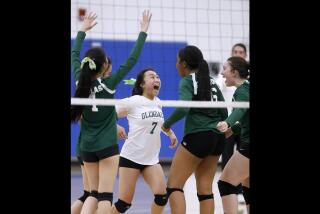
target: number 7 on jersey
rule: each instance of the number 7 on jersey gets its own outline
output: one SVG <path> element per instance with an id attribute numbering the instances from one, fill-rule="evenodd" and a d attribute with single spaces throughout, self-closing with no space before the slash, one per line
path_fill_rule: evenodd
<path id="1" fill-rule="evenodd" d="M 153 122 L 152 125 L 154 125 L 154 126 L 150 132 L 150 134 L 153 134 L 154 132 L 155 127 L 156 129 L 157 123 L 158 122 Z"/>

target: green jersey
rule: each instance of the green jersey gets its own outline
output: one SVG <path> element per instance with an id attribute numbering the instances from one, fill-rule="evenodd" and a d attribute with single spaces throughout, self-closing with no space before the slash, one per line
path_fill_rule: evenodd
<path id="1" fill-rule="evenodd" d="M 117 143 L 116 114 L 114 106 L 99 106 L 98 108 L 95 106 L 84 106 L 82 116 L 80 128 L 79 142 L 81 151 L 93 152 L 101 150 Z M 131 52 L 129 57 L 125 63 L 121 65 L 119 69 L 110 76 L 105 78 L 99 78 L 94 81 L 91 89 L 91 93 L 90 97 L 95 98 L 113 99 L 116 87 L 132 68 L 136 64 L 141 52 L 147 36 L 146 32 L 140 32 L 139 36 Z M 74 77 L 77 82 L 80 74 L 80 67 L 81 63 L 80 58 L 80 51 L 86 34 L 83 32 L 78 32 L 72 50 L 71 59 Z"/>
<path id="2" fill-rule="evenodd" d="M 226 120 L 225 120 L 231 128 L 235 135 L 237 132 L 241 130 L 241 142 L 249 143 L 249 109 L 241 108 L 234 108 L 232 112 Z M 246 81 L 236 89 L 233 96 L 233 100 L 238 102 L 239 101 L 248 102 L 249 100 L 249 83 L 246 79 Z"/>
<path id="3" fill-rule="evenodd" d="M 188 134 L 198 132 L 211 130 L 217 133 L 222 134 L 216 127 L 217 123 L 227 118 L 228 115 L 227 108 L 177 108 L 165 122 L 163 125 L 166 128 L 170 128 L 173 124 L 181 119 L 186 116 L 184 130 L 184 137 Z M 179 88 L 179 100 L 186 100 L 188 101 L 195 100 L 195 96 L 197 92 L 197 83 L 194 73 L 185 77 L 180 81 Z M 211 101 L 224 101 L 224 98 L 218 86 L 211 77 Z"/>

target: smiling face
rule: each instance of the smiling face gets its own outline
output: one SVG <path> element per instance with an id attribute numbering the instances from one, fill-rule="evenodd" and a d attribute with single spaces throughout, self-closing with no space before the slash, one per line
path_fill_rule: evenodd
<path id="1" fill-rule="evenodd" d="M 223 66 L 222 76 L 225 78 L 225 82 L 226 86 L 233 86 L 235 85 L 236 73 L 232 68 L 229 61 L 226 61 Z"/>
<path id="2" fill-rule="evenodd" d="M 151 70 L 149 70 L 144 73 L 143 83 L 141 83 L 141 86 L 143 90 L 143 96 L 153 99 L 154 97 L 158 95 L 161 87 L 161 81 L 158 75 L 155 71 Z"/>

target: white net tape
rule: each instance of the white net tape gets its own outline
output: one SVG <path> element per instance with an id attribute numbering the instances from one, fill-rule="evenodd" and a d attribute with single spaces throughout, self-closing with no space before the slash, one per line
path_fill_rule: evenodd
<path id="1" fill-rule="evenodd" d="M 107 106 L 111 106 L 115 105 L 130 106 L 153 105 L 157 105 L 165 107 L 176 107 L 199 108 L 225 108 L 229 107 L 236 108 L 249 108 L 249 102 L 224 102 L 202 101 L 192 101 L 170 100 L 165 100 L 150 102 L 140 102 L 126 101 L 118 99 L 103 99 L 81 98 L 71 98 L 71 105 L 86 105 Z"/>

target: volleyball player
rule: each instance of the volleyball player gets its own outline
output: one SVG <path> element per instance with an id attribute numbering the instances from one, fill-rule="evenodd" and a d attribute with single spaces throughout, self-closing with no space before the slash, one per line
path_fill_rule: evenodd
<path id="1" fill-rule="evenodd" d="M 249 125 L 249 110 L 242 108 L 235 108 L 227 119 L 218 123 L 217 128 L 222 132 L 226 133 L 226 135 L 237 134 L 240 132 L 241 140 L 238 151 L 235 152 L 227 163 L 218 182 L 219 191 L 222 199 L 224 213 L 233 214 L 237 214 L 238 210 L 238 185 L 242 183 L 243 194 L 249 214 L 249 206 L 250 202 L 249 195 Z M 234 101 L 242 101 L 249 102 L 249 82 L 247 78 L 249 74 L 249 65 L 246 60 L 240 57 L 231 57 L 224 63 L 222 75 L 225 79 L 226 86 L 234 86 L 237 88 L 233 96 Z"/>
<path id="2" fill-rule="evenodd" d="M 140 174 L 144 179 L 151 189 L 154 195 L 154 199 L 151 205 L 151 209 L 150 213 L 155 214 L 161 214 L 167 202 L 165 175 L 159 162 L 159 155 L 161 144 L 160 134 L 162 125 L 164 121 L 162 107 L 153 102 L 160 100 L 157 96 L 161 87 L 161 82 L 159 77 L 153 68 L 145 68 L 137 76 L 135 84 L 132 92 L 132 96 L 124 99 L 124 101 L 141 103 L 141 106 L 122 106 L 117 107 L 117 111 L 118 117 L 127 117 L 129 126 L 128 138 L 121 149 L 119 167 L 119 198 L 113 207 L 113 213 L 124 213 L 130 208 L 133 198 L 135 190 L 135 185 Z M 168 134 L 172 144 L 168 147 L 174 148 L 177 144 L 177 138 L 171 129 Z M 143 105 L 143 103 L 149 103 L 152 105 Z"/>
<path id="3" fill-rule="evenodd" d="M 181 144 L 178 148 L 173 158 L 167 185 L 167 190 L 171 209 L 171 213 L 176 214 L 186 213 L 186 204 L 183 192 L 183 188 L 186 181 L 194 171 L 195 174 L 198 199 L 200 203 L 200 214 L 208 213 L 212 214 L 214 211 L 214 200 L 212 188 L 213 181 L 219 158 L 223 150 L 225 141 L 225 136 L 216 128 L 216 124 L 227 117 L 227 108 L 177 108 L 167 120 L 163 123 L 163 130 L 166 132 L 176 122 L 185 117 L 184 136 Z M 223 95 L 214 80 L 210 78 L 208 64 L 204 59 L 201 51 L 196 46 L 187 46 L 178 52 L 176 67 L 182 79 L 179 86 L 179 99 L 183 100 L 214 101 L 224 101 Z"/>
<path id="4" fill-rule="evenodd" d="M 71 122 L 78 122 L 81 117 L 81 125 L 79 139 L 80 143 L 81 155 L 88 178 L 90 190 L 90 194 L 83 205 L 81 212 L 82 214 L 98 212 L 96 214 L 105 213 L 110 213 L 113 199 L 113 188 L 119 161 L 119 152 L 117 143 L 116 128 L 116 114 L 114 106 L 101 106 L 98 108 L 95 106 L 72 106 L 71 113 Z M 71 57 L 75 79 L 78 82 L 76 90 L 75 97 L 79 97 L 86 98 L 90 97 L 101 98 L 113 98 L 116 87 L 124 77 L 133 67 L 136 63 L 140 55 L 147 36 L 147 32 L 151 18 L 149 11 L 144 11 L 141 23 L 141 30 L 138 39 L 127 60 L 115 73 L 104 79 L 103 74 L 108 68 L 108 62 L 104 50 L 98 47 L 90 48 L 85 54 L 85 58 L 80 62 L 80 50 L 87 31 L 97 24 L 96 19 L 96 14 L 90 14 L 84 18 L 74 44 Z"/>
<path id="5" fill-rule="evenodd" d="M 90 194 L 90 190 L 88 181 L 87 174 L 86 174 L 83 161 L 80 155 L 81 154 L 80 149 L 79 141 L 78 140 L 76 151 L 77 158 L 79 163 L 81 167 L 81 171 L 83 187 L 83 195 L 80 197 L 75 201 L 73 203 L 71 206 L 71 214 L 80 214 L 81 212 L 82 207 L 84 203 L 84 202 L 89 195 Z M 120 139 L 126 139 L 126 133 L 124 127 L 121 126 L 117 124 L 117 138 Z"/>
<path id="6" fill-rule="evenodd" d="M 226 139 L 226 145 L 221 157 L 222 159 L 222 170 L 234 152 L 234 150 L 235 144 L 237 148 L 239 148 L 240 142 L 240 135 L 232 135 Z M 241 57 L 246 60 L 247 54 L 247 50 L 245 45 L 241 43 L 238 43 L 232 46 L 231 56 L 236 56 Z M 221 86 L 222 93 L 224 94 L 224 98 L 228 101 L 232 102 L 232 97 L 236 89 L 237 88 L 233 86 L 231 87 L 226 87 L 225 83 L 222 83 Z M 239 186 L 239 192 L 241 192 L 241 186 Z M 231 112 L 231 107 L 229 110 L 229 116 Z"/>

